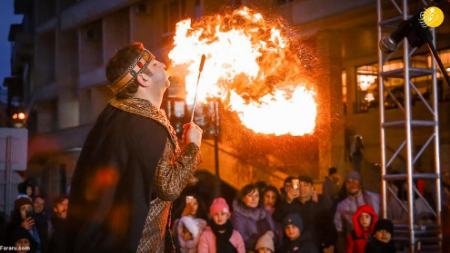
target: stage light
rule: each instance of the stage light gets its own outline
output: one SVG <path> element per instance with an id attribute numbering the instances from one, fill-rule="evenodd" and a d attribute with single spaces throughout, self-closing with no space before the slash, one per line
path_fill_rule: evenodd
<path id="1" fill-rule="evenodd" d="M 434 45 L 433 44 L 431 31 L 430 30 L 423 18 L 425 11 L 431 8 L 421 9 L 418 11 L 410 18 L 401 22 L 397 29 L 388 36 L 383 38 L 379 42 L 379 46 L 381 50 L 385 53 L 390 53 L 394 52 L 397 48 L 398 44 L 406 37 L 411 47 L 419 48 L 424 44 L 426 44 L 437 63 L 440 70 L 443 75 L 446 82 L 450 88 L 450 79 L 444 66 Z M 442 1 L 433 1 L 438 4 Z"/>
<path id="2" fill-rule="evenodd" d="M 407 20 L 401 22 L 397 29 L 388 36 L 381 39 L 379 45 L 381 50 L 385 53 L 390 53 L 395 51 L 400 41 L 407 37 L 409 42 L 411 46 L 415 47 L 419 47 L 425 43 L 428 38 L 431 40 L 431 33 L 427 27 L 423 27 L 420 21 L 420 13 L 415 15 Z"/>

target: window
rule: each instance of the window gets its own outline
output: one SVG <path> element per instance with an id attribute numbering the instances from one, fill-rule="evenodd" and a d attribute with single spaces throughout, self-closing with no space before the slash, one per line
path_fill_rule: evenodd
<path id="1" fill-rule="evenodd" d="M 343 70 L 341 74 L 342 91 L 342 95 L 343 111 L 345 115 L 347 112 L 347 74 L 345 70 Z"/>
<path id="2" fill-rule="evenodd" d="M 357 108 L 356 112 L 365 112 L 372 108 L 377 106 L 378 101 L 376 97 L 378 87 L 377 82 L 377 63 L 372 65 L 368 65 L 357 67 L 356 74 L 356 78 L 357 90 L 356 94 Z"/>
<path id="3" fill-rule="evenodd" d="M 356 89 L 355 106 L 356 112 L 367 112 L 373 108 L 377 108 L 379 104 L 379 98 L 378 79 L 377 75 L 378 71 L 378 64 L 371 64 L 356 67 Z M 386 109 L 394 109 L 404 105 L 404 93 L 403 78 L 385 78 L 384 81 L 385 86 L 384 93 L 384 105 Z M 411 78 L 412 83 L 416 86 L 418 91 L 425 99 L 430 99 L 432 90 L 431 76 L 423 76 L 419 77 Z M 427 55 L 416 55 L 411 61 L 411 67 L 418 68 L 431 68 L 431 56 Z M 384 71 L 403 69 L 403 59 L 396 59 L 390 61 L 384 65 Z M 450 67 L 450 50 L 448 50 L 448 55 L 444 52 L 440 54 L 444 56 L 447 66 Z M 411 89 L 413 98 L 412 103 L 420 100 L 419 95 L 412 87 Z M 443 89 L 443 85 L 441 85 L 440 89 Z"/>

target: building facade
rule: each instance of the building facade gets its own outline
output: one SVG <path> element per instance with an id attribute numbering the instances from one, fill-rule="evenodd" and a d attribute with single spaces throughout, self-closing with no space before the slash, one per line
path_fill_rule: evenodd
<path id="1" fill-rule="evenodd" d="M 166 60 L 172 33 L 176 22 L 187 17 L 194 18 L 214 13 L 227 6 L 250 5 L 281 15 L 296 29 L 298 38 L 308 44 L 317 56 L 321 74 L 317 84 L 318 115 L 316 132 L 312 136 L 294 138 L 254 137 L 256 147 L 276 143 L 254 156 L 248 154 L 252 149 L 242 147 L 236 139 L 225 114 L 222 126 L 222 135 L 219 144 L 220 177 L 238 189 L 248 182 L 264 180 L 279 186 L 287 175 L 310 174 L 319 183 L 325 176 L 329 167 L 336 166 L 343 175 L 354 166 L 351 160 L 353 142 L 356 136 L 361 136 L 363 140 L 362 159 L 361 166 L 367 178 L 379 177 L 380 143 L 376 74 L 377 50 L 377 33 L 376 0 L 348 0 L 336 2 L 332 0 L 260 1 L 172 0 L 151 1 L 147 0 L 15 0 L 15 11 L 25 15 L 23 26 L 28 28 L 12 30 L 14 39 L 13 72 L 19 78 L 22 86 L 23 105 L 28 113 L 27 125 L 30 130 L 29 159 L 28 176 L 35 178 L 47 194 L 65 193 L 86 135 L 111 96 L 104 73 L 106 63 L 116 50 L 132 41 L 142 41 L 157 57 Z M 449 87 L 441 81 L 440 103 L 441 121 L 441 159 L 443 170 L 449 172 L 450 142 L 449 112 L 450 96 Z M 438 48 L 445 65 L 450 71 L 450 31 L 449 18 L 437 30 Z M 214 173 L 214 142 L 207 139 L 202 147 L 203 160 L 200 167 Z M 432 158 L 420 160 L 421 170 L 431 169 Z M 417 64 L 428 65 L 431 59 L 425 55 L 416 59 Z M 418 101 L 414 106 L 419 118 L 426 108 Z M 419 80 L 421 92 L 426 95 L 429 91 L 425 80 Z M 395 104 L 389 104 L 392 116 L 401 115 Z M 377 180 L 370 180 L 367 187 L 377 190 L 378 186 Z M 399 60 L 393 56 L 392 66 L 398 66 Z M 405 166 L 400 161 L 394 165 L 400 170 Z M 401 83 L 392 82 L 392 86 L 402 87 Z M 401 140 L 400 136 L 392 135 L 393 140 Z"/>

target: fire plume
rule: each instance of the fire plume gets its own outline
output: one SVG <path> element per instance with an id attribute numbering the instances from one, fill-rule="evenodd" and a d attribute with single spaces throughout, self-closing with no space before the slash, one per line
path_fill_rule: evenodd
<path id="1" fill-rule="evenodd" d="M 314 131 L 317 112 L 315 97 L 311 82 L 307 79 L 308 73 L 305 61 L 302 57 L 302 52 L 297 43 L 289 38 L 290 30 L 281 20 L 273 20 L 265 19 L 262 14 L 246 7 L 242 7 L 229 13 L 203 17 L 194 23 L 189 19 L 178 22 L 174 36 L 173 47 L 169 53 L 169 58 L 173 67 L 172 73 L 184 79 L 187 94 L 186 101 L 191 104 L 194 99 L 197 74 L 202 53 L 206 55 L 206 61 L 198 89 L 198 101 L 205 101 L 210 97 L 220 97 L 225 106 L 238 114 L 241 122 L 247 127 L 258 133 L 281 135 L 285 134 L 298 135 L 310 134 Z"/>

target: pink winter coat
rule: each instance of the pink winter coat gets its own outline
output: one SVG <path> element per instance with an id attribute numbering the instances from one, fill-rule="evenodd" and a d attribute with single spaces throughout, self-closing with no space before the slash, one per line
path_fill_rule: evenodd
<path id="1" fill-rule="evenodd" d="M 199 240 L 198 247 L 198 253 L 215 253 L 217 252 L 216 245 L 216 238 L 213 231 L 212 230 L 208 225 L 202 233 Z M 230 242 L 236 249 L 238 253 L 245 253 L 245 245 L 242 237 L 237 230 L 233 230 L 233 232 L 230 238 Z"/>

